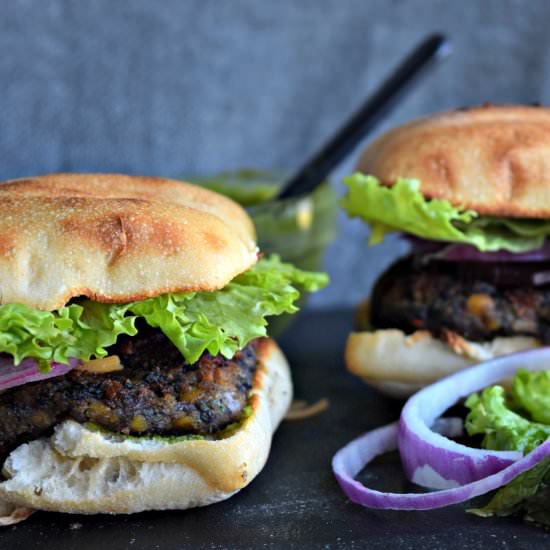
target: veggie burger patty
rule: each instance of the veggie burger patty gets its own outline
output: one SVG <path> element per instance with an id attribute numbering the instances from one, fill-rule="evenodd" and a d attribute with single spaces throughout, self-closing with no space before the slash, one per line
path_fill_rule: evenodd
<path id="1" fill-rule="evenodd" d="M 195 364 L 188 364 L 177 349 L 159 329 L 142 329 L 136 337 L 120 338 L 118 343 L 109 349 L 110 354 L 118 355 L 123 368 L 117 371 L 97 374 L 83 370 L 73 370 L 65 375 L 9 389 L 0 394 L 0 457 L 4 457 L 21 443 L 33 440 L 51 431 L 52 427 L 70 417 L 80 423 L 91 422 L 115 433 L 139 435 L 156 435 L 211 434 L 240 419 L 250 391 L 256 366 L 256 352 L 258 340 L 253 340 L 230 360 L 220 355 L 214 357 L 206 351 Z"/>
<path id="2" fill-rule="evenodd" d="M 468 339 L 480 341 L 489 340 L 497 336 L 525 335 L 538 337 L 543 343 L 550 343 L 550 285 L 536 287 L 526 284 L 521 284 L 522 272 L 528 266 L 515 266 L 509 277 L 502 266 L 466 263 L 431 262 L 427 265 L 422 265 L 411 256 L 394 264 L 379 280 L 375 286 L 371 306 L 371 321 L 374 328 L 398 328 L 408 333 L 424 329 L 438 335 L 447 330 L 454 331 Z M 517 281 L 515 286 L 510 285 L 510 279 Z"/>

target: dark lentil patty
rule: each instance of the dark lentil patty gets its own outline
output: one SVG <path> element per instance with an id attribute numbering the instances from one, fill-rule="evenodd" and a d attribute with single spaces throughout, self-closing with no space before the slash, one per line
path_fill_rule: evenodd
<path id="1" fill-rule="evenodd" d="M 194 365 L 187 364 L 175 346 L 157 329 L 139 331 L 137 336 L 125 339 L 111 348 L 110 353 L 119 355 L 124 370 L 101 374 L 96 374 L 81 370 L 73 370 L 66 375 L 9 389 L 0 395 L 0 457 L 4 457 L 20 444 L 50 432 L 53 426 L 70 417 L 80 423 L 92 422 L 116 433 L 142 435 L 213 434 L 229 424 L 239 420 L 246 403 L 256 367 L 256 350 L 258 341 L 253 341 L 230 360 L 205 353 Z"/>
<path id="2" fill-rule="evenodd" d="M 513 272 L 508 265 L 508 275 L 504 277 L 500 266 L 489 266 L 470 263 L 431 262 L 424 266 L 410 256 L 392 265 L 376 283 L 371 300 L 371 324 L 376 328 L 398 328 L 408 333 L 424 328 L 439 336 L 446 330 L 453 331 L 468 339 L 476 341 L 486 341 L 498 336 L 528 335 L 538 337 L 545 343 L 550 343 L 550 286 L 535 287 L 524 283 L 524 266 L 518 266 L 517 286 L 513 286 Z"/>

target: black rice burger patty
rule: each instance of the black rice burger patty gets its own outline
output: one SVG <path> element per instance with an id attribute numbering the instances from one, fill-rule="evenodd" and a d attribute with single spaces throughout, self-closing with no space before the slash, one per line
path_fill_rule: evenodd
<path id="1" fill-rule="evenodd" d="M 540 338 L 543 343 L 550 343 L 550 286 L 536 287 L 524 284 L 511 286 L 509 277 L 504 281 L 503 273 L 491 273 L 493 267 L 470 262 L 456 263 L 433 261 L 423 266 L 411 256 L 397 262 L 386 271 L 376 283 L 372 296 L 370 316 L 374 328 L 398 328 L 407 333 L 425 329 L 439 336 L 446 330 L 455 332 L 467 339 L 478 341 L 486 341 L 498 336 L 528 335 Z M 518 266 L 519 271 L 526 266 Z"/>
<path id="2" fill-rule="evenodd" d="M 253 341 L 230 360 L 205 353 L 194 365 L 187 364 L 175 346 L 158 330 L 148 330 L 132 338 L 124 339 L 108 351 L 119 356 L 124 369 L 99 375 L 83 370 L 73 370 L 62 376 L 9 389 L 0 394 L 0 457 L 4 457 L 21 443 L 35 439 L 50 432 L 55 425 L 66 419 L 71 418 L 81 423 L 92 422 L 111 431 L 123 434 L 150 435 L 211 434 L 240 419 L 250 391 L 256 366 L 256 351 L 258 340 Z"/>

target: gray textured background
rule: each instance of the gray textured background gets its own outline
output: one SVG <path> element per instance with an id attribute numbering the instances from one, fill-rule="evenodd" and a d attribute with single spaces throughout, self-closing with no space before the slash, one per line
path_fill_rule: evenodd
<path id="1" fill-rule="evenodd" d="M 543 0 L 446 0 L 279 0 L 275 2 L 255 0 L 120 1 L 20 0 L 3 3 L 0 21 L 0 80 L 2 87 L 0 106 L 0 178 L 9 178 L 59 170 L 89 170 L 170 175 L 207 174 L 223 169 L 247 166 L 292 170 L 325 139 L 397 62 L 425 33 L 438 30 L 447 32 L 454 42 L 454 55 L 420 84 L 387 120 L 385 127 L 431 111 L 483 102 L 548 102 L 550 73 L 550 2 Z M 367 290 L 377 272 L 388 263 L 399 247 L 394 242 L 366 251 L 364 226 L 340 217 L 341 235 L 331 249 L 327 263 L 334 285 L 311 300 L 314 305 L 325 306 L 356 302 Z M 353 167 L 353 157 L 334 174 L 335 183 Z"/>

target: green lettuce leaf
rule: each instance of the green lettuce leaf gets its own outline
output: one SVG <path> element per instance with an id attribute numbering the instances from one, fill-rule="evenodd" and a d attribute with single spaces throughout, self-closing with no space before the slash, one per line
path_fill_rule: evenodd
<path id="1" fill-rule="evenodd" d="M 507 516 L 523 510 L 528 518 L 544 524 L 550 524 L 550 509 L 548 505 L 550 494 L 550 458 L 547 458 L 531 469 L 518 476 L 508 484 L 497 491 L 487 505 L 482 507 L 468 510 L 469 512 L 482 517 L 499 516 Z"/>
<path id="2" fill-rule="evenodd" d="M 313 292 L 329 283 L 326 274 L 305 272 L 289 264 L 283 263 L 275 255 L 269 259 L 260 260 L 254 268 L 238 276 L 225 287 L 215 292 L 205 292 L 170 294 L 130 304 L 127 309 L 135 315 L 144 318 L 150 326 L 157 327 L 175 344 L 188 362 L 195 362 L 206 349 L 213 355 L 221 354 L 229 358 L 251 340 L 266 335 L 267 317 L 284 313 L 293 313 L 298 310 L 294 303 L 301 295 L 295 285 Z"/>
<path id="3" fill-rule="evenodd" d="M 53 312 L 39 311 L 20 304 L 0 305 L 0 351 L 11 354 L 17 364 L 26 357 L 37 359 L 43 366 L 52 361 L 67 363 L 70 356 L 83 360 L 107 355 L 106 348 L 115 343 L 120 334 L 136 335 L 135 321 L 140 316 L 151 326 L 160 328 L 175 345 L 189 363 L 195 362 L 206 349 L 213 355 L 221 354 L 229 358 L 254 338 L 266 335 L 267 317 L 298 311 L 294 304 L 300 295 L 299 287 L 307 291 L 315 291 L 329 284 L 326 274 L 306 272 L 280 261 L 277 256 L 259 261 L 252 269 L 238 276 L 222 289 L 214 292 L 176 293 L 163 295 L 142 301 L 125 304 L 102 304 L 88 300 L 72 304 Z"/>
<path id="4" fill-rule="evenodd" d="M 545 424 L 550 425 L 550 371 L 527 371 L 522 369 L 516 373 L 513 385 L 513 394 L 515 402 L 522 408 L 529 413 L 532 418 L 536 421 Z"/>
<path id="5" fill-rule="evenodd" d="M 487 388 L 480 394 L 473 394 L 466 401 L 466 405 L 470 410 L 465 423 L 469 435 L 484 434 L 482 447 L 500 450 L 517 450 L 527 454 L 550 437 L 550 371 L 531 372 L 522 369 L 517 372 L 514 378 L 511 397 L 507 397 L 504 389 L 500 385 Z M 531 469 L 525 472 L 497 491 L 485 506 L 468 511 L 483 517 L 508 515 L 518 512 L 523 512 L 526 518 L 550 526 L 550 456 Z"/>
<path id="6" fill-rule="evenodd" d="M 93 357 L 104 357 L 107 353 L 105 348 L 115 343 L 119 334 L 134 335 L 138 332 L 135 327 L 135 317 L 126 317 L 124 308 L 95 302 L 87 302 L 83 304 L 72 304 L 53 312 L 36 310 L 20 304 L 9 304 L 0 306 L 0 351 L 12 355 L 16 364 L 27 358 L 35 358 L 44 370 L 48 370 L 51 362 L 67 363 L 70 357 L 87 360 Z"/>
<path id="7" fill-rule="evenodd" d="M 517 253 L 540 248 L 550 233 L 550 221 L 534 219 L 518 219 L 491 217 L 480 217 L 475 211 L 453 206 L 448 200 L 426 199 L 420 192 L 420 182 L 412 179 L 398 179 L 392 187 L 384 186 L 373 176 L 356 173 L 344 179 L 348 192 L 341 202 L 343 207 L 351 217 L 360 217 L 371 226 L 370 244 L 379 244 L 388 232 L 406 232 L 426 239 L 469 244 L 474 246 L 481 251 L 491 251 L 504 250 Z"/>
<path id="8" fill-rule="evenodd" d="M 482 444 L 484 448 L 499 450 L 516 450 L 524 452 L 528 452 L 538 446 L 550 436 L 550 425 L 533 422 L 512 410 L 511 405 L 507 400 L 504 388 L 500 386 L 493 386 L 485 389 L 481 394 L 473 394 L 466 400 L 465 404 L 470 410 L 465 422 L 465 426 L 469 435 L 484 435 Z"/>

